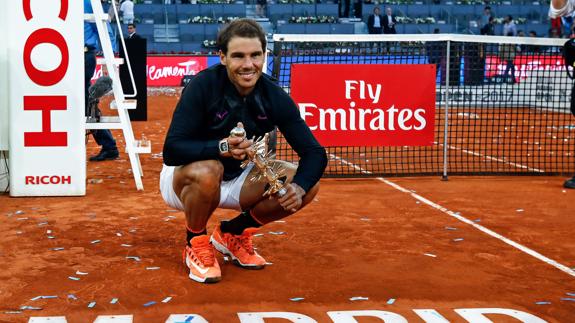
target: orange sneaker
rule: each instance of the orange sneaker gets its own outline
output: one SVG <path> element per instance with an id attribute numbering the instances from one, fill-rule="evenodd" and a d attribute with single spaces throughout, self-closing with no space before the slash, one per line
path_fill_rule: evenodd
<path id="1" fill-rule="evenodd" d="M 210 240 L 215 249 L 225 255 L 229 255 L 234 263 L 235 264 L 243 268 L 250 269 L 263 269 L 267 261 L 255 251 L 252 243 L 253 236 L 258 230 L 255 228 L 248 228 L 240 235 L 235 235 L 228 233 L 223 233 L 219 225 L 218 224 L 212 235 Z"/>
<path id="2" fill-rule="evenodd" d="M 191 246 L 186 246 L 183 253 L 183 260 L 186 265 L 190 269 L 189 278 L 195 281 L 203 283 L 214 283 L 221 280 L 221 272 L 218 261 L 215 256 L 215 252 L 213 247 L 210 243 L 208 235 L 202 235 L 190 239 Z"/>

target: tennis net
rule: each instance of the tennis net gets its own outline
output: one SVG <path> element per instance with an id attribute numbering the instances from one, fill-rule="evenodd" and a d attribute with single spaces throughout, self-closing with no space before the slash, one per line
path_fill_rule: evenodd
<path id="1" fill-rule="evenodd" d="M 357 64 L 394 65 L 431 64 L 436 66 L 435 91 L 435 119 L 433 144 L 425 146 L 386 145 L 361 147 L 344 145 L 327 146 L 329 162 L 325 177 L 448 175 L 564 175 L 575 173 L 575 119 L 570 113 L 570 100 L 573 81 L 567 75 L 562 56 L 563 39 L 436 34 L 420 35 L 282 35 L 274 34 L 273 54 L 268 61 L 268 67 L 281 86 L 290 92 L 292 85 L 292 67 L 296 64 Z M 277 158 L 297 163 L 297 156 L 279 134 L 277 148 Z"/>

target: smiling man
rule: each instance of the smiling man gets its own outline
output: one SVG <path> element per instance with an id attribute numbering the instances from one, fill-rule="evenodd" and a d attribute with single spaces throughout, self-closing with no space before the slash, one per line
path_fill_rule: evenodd
<path id="1" fill-rule="evenodd" d="M 163 150 L 164 164 L 160 178 L 160 187 L 163 198 L 169 206 L 185 211 L 187 242 L 182 259 L 190 270 L 189 277 L 197 282 L 212 283 L 221 280 L 221 270 L 215 255 L 215 250 L 228 255 L 236 265 L 248 269 L 263 269 L 267 261 L 254 250 L 252 239 L 259 227 L 297 212 L 313 200 L 319 189 L 319 182 L 327 163 L 326 151 L 318 143 L 301 117 L 295 103 L 270 77 L 262 73 L 265 57 L 266 39 L 263 30 L 253 19 L 237 19 L 220 31 L 217 41 L 220 52 L 220 63 L 199 73 L 186 86 L 177 105 L 168 131 Z M 230 136 L 230 131 L 237 126 L 245 127 L 246 138 L 259 137 L 278 128 L 300 158 L 298 166 L 280 161 L 274 161 L 285 170 L 285 194 L 263 197 L 267 184 L 263 179 L 253 180 L 256 169 L 251 164 L 243 170 L 240 166 L 253 144 L 252 140 Z M 210 238 L 206 229 L 209 218 L 218 207 L 242 211 L 237 217 L 217 224 Z"/>

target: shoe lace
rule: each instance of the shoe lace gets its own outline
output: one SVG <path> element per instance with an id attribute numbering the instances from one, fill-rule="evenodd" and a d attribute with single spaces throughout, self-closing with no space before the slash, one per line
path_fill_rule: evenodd
<path id="1" fill-rule="evenodd" d="M 214 265 L 215 261 L 215 256 L 211 246 L 209 243 L 205 243 L 207 244 L 201 244 L 193 245 L 192 248 L 196 256 L 203 266 L 205 266 L 209 267 Z"/>
<path id="2" fill-rule="evenodd" d="M 251 256 L 255 253 L 253 245 L 253 238 L 252 240 L 253 234 L 251 233 L 245 232 L 241 235 L 236 237 L 237 241 L 241 247 L 247 251 Z"/>

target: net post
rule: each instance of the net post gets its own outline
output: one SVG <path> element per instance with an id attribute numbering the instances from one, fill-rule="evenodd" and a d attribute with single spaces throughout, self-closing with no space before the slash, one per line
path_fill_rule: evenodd
<path id="1" fill-rule="evenodd" d="M 445 82 L 445 90 L 444 127 L 443 154 L 443 168 L 442 181 L 448 181 L 447 167 L 448 169 L 448 138 L 449 116 L 449 112 L 448 114 L 450 97 L 449 93 L 450 77 L 450 49 L 451 41 L 447 40 L 446 58 L 445 71 L 446 69 Z"/>

